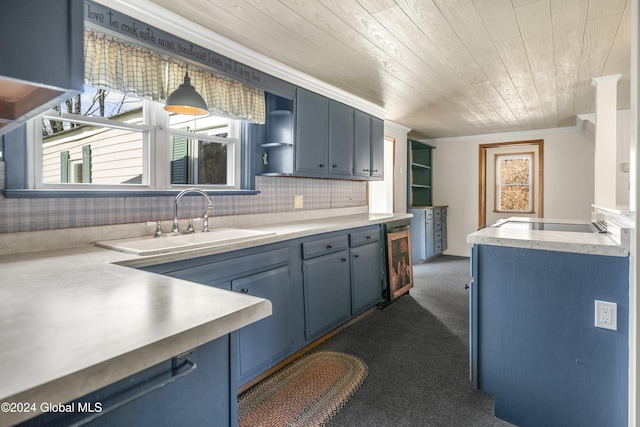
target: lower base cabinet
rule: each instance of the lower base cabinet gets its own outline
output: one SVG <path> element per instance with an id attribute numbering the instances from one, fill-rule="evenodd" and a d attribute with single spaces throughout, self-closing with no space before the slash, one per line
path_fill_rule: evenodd
<path id="1" fill-rule="evenodd" d="M 351 314 L 356 315 L 380 302 L 382 297 L 382 287 L 380 269 L 380 248 L 379 244 L 368 244 L 362 246 L 350 249 L 351 257 Z"/>
<path id="2" fill-rule="evenodd" d="M 235 280 L 231 282 L 232 290 L 270 300 L 272 304 L 272 315 L 244 327 L 237 331 L 238 353 L 239 383 L 242 384 L 263 372 L 292 352 L 293 343 L 290 323 L 288 318 L 290 303 L 290 281 L 289 266 L 283 266 L 278 268 Z"/>
<path id="3" fill-rule="evenodd" d="M 291 301 L 295 298 L 296 290 L 291 286 L 290 271 L 290 246 L 279 244 L 255 249 L 251 252 L 246 251 L 229 253 L 217 256 L 210 256 L 158 265 L 144 269 L 195 282 L 264 298 L 271 301 L 273 315 L 240 329 L 237 333 L 237 338 L 232 344 L 238 355 L 238 385 L 244 384 L 279 362 L 294 352 L 293 324 L 297 323 Z"/>
<path id="4" fill-rule="evenodd" d="M 380 227 L 367 227 L 355 230 L 349 234 L 351 261 L 351 287 L 352 315 L 356 315 L 382 301 L 386 276 L 384 266 L 386 262 L 384 258 L 384 247 L 379 243 L 384 241 Z"/>
<path id="5" fill-rule="evenodd" d="M 194 349 L 183 357 L 171 359 L 80 398 L 69 404 L 75 410 L 68 412 L 50 412 L 25 422 L 19 426 L 57 426 L 80 425 L 113 427 L 111 426 L 149 426 L 168 427 L 176 426 L 197 427 L 209 425 L 237 427 L 237 402 L 235 398 L 236 384 L 231 374 L 235 370 L 234 362 L 230 356 L 230 336 L 226 335 Z"/>
<path id="6" fill-rule="evenodd" d="M 412 262 L 414 265 L 442 254 L 447 248 L 447 206 L 443 207 L 420 207 L 408 208 L 406 212 L 414 214 L 410 221 L 411 230 Z"/>
<path id="7" fill-rule="evenodd" d="M 305 303 L 305 335 L 307 340 L 312 340 L 319 337 L 350 318 L 351 310 L 350 279 L 349 257 L 347 248 L 335 253 L 308 260 L 303 261 L 303 272 Z"/>
<path id="8" fill-rule="evenodd" d="M 305 336 L 308 341 L 318 338 L 358 314 L 382 301 L 384 278 L 381 245 L 381 229 L 378 225 L 350 230 L 349 234 L 333 234 L 329 237 L 309 241 L 302 244 L 303 264 L 302 262 L 305 302 Z"/>

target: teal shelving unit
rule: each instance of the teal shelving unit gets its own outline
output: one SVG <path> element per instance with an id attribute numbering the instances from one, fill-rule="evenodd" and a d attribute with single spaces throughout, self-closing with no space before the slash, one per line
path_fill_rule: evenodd
<path id="1" fill-rule="evenodd" d="M 408 168 L 407 202 L 409 207 L 422 206 L 432 206 L 432 153 L 433 147 L 417 141 L 408 139 Z"/>

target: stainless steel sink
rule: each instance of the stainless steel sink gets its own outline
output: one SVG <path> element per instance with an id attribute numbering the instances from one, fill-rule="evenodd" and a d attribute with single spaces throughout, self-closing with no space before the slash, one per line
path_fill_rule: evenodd
<path id="1" fill-rule="evenodd" d="M 167 234 L 160 238 L 148 237 L 102 241 L 96 243 L 96 246 L 127 253 L 144 256 L 197 248 L 226 244 L 236 242 L 252 240 L 271 236 L 276 234 L 275 232 L 230 228 L 218 228 L 212 229 L 208 232 L 202 232 L 186 234 Z"/>

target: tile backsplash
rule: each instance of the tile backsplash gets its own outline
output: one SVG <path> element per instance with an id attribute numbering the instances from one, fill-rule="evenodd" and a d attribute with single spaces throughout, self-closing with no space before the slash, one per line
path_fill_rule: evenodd
<path id="1" fill-rule="evenodd" d="M 0 233 L 20 232 L 133 223 L 162 220 L 170 220 L 173 216 L 173 197 L 132 197 L 96 198 L 36 198 L 32 199 L 0 197 Z M 256 177 L 256 189 L 261 193 L 257 195 L 213 196 L 214 208 L 211 216 L 221 216 L 268 213 L 296 212 L 302 210 L 311 210 L 367 206 L 367 183 L 362 181 L 332 180 L 280 177 Z M 198 217 L 202 215 L 206 207 L 202 197 L 185 197 L 179 203 L 179 218 Z M 303 208 L 294 209 L 294 198 L 297 194 L 303 196 Z M 0 162 L 0 188 L 4 188 L 4 162 Z"/>

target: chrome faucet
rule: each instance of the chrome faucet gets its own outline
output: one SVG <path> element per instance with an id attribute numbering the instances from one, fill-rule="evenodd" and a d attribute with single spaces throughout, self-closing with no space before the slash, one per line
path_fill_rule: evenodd
<path id="1" fill-rule="evenodd" d="M 213 210 L 213 203 L 209 196 L 203 191 L 199 189 L 195 188 L 189 188 L 180 192 L 176 197 L 174 204 L 174 213 L 173 222 L 172 233 L 179 233 L 178 222 L 178 204 L 181 198 L 186 194 L 194 192 L 202 195 L 207 201 L 207 209 L 203 215 L 203 232 L 208 232 L 208 220 L 211 208 Z"/>

